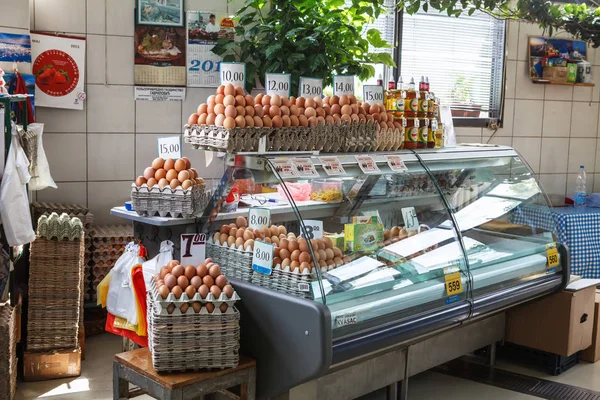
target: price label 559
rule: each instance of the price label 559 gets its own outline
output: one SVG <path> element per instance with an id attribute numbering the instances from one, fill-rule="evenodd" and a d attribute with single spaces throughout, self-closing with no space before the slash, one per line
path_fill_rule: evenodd
<path id="1" fill-rule="evenodd" d="M 449 274 L 445 276 L 445 284 L 447 296 L 457 295 L 463 292 L 461 276 L 460 272 Z"/>

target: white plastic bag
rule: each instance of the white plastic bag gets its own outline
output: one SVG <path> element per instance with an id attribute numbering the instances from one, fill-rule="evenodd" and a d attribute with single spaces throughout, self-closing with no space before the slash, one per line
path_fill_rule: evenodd
<path id="1" fill-rule="evenodd" d="M 453 124 L 453 120 L 451 112 L 451 108 L 448 106 L 440 106 L 440 115 L 444 128 L 444 141 L 445 139 L 444 147 L 456 147 L 456 136 Z"/>
<path id="2" fill-rule="evenodd" d="M 110 273 L 111 276 L 109 286 L 107 298 L 107 309 L 111 314 L 125 319 L 133 325 L 137 325 L 138 321 L 138 317 L 135 290 L 132 283 L 131 272 L 134 266 L 144 262 L 143 258 L 139 256 L 140 250 L 140 246 L 131 241 L 126 247 L 125 251 L 122 256 L 118 259 Z"/>
<path id="3" fill-rule="evenodd" d="M 29 204 L 26 186 L 30 179 L 30 175 L 28 171 L 29 162 L 20 144 L 17 129 L 13 123 L 11 143 L 0 188 L 0 215 L 8 243 L 11 246 L 23 245 L 32 242 L 35 238 L 35 233 L 32 226 Z"/>
<path id="4" fill-rule="evenodd" d="M 159 273 L 161 268 L 173 260 L 173 252 L 174 246 L 173 242 L 168 240 L 161 242 L 159 254 L 155 257 L 143 263 L 142 266 L 145 284 L 147 289 L 149 288 L 153 276 Z"/>
<path id="5" fill-rule="evenodd" d="M 30 190 L 35 191 L 42 190 L 46 188 L 51 187 L 56 189 L 57 187 L 51 175 L 49 165 L 43 146 L 42 134 L 44 125 L 40 123 L 35 123 L 28 125 L 28 131 L 33 131 L 36 133 L 37 143 L 37 162 L 34 171 L 32 171 L 32 177 L 29 186 Z"/>

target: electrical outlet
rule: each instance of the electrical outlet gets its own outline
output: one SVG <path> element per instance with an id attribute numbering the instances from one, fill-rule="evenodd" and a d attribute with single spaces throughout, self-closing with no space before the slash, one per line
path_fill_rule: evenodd
<path id="1" fill-rule="evenodd" d="M 498 120 L 496 119 L 491 119 L 489 120 L 488 129 L 493 130 L 495 130 L 499 128 Z"/>

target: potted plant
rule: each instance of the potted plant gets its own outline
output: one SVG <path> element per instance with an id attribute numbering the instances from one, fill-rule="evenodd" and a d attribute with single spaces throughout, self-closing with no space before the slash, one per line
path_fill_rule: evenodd
<path id="1" fill-rule="evenodd" d="M 471 89 L 473 84 L 472 80 L 467 80 L 464 75 L 457 75 L 451 94 L 452 99 L 457 102 L 450 105 L 453 118 L 454 117 L 467 117 L 476 118 L 480 116 L 482 106 L 474 104 L 473 105 Z"/>

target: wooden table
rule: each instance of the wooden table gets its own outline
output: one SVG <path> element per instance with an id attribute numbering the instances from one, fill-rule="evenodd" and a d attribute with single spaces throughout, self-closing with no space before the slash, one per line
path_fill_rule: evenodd
<path id="1" fill-rule="evenodd" d="M 256 372 L 256 361 L 248 357 L 241 355 L 238 367 L 220 370 L 215 370 L 207 372 L 188 372 L 159 374 L 154 370 L 149 349 L 143 348 L 114 355 L 115 359 L 113 363 L 113 399 L 130 399 L 129 383 L 135 384 L 144 392 L 158 399 L 171 400 L 203 399 L 205 395 L 217 392 L 225 394 L 232 398 L 242 400 L 255 400 Z M 233 395 L 225 389 L 241 385 L 240 396 Z"/>

